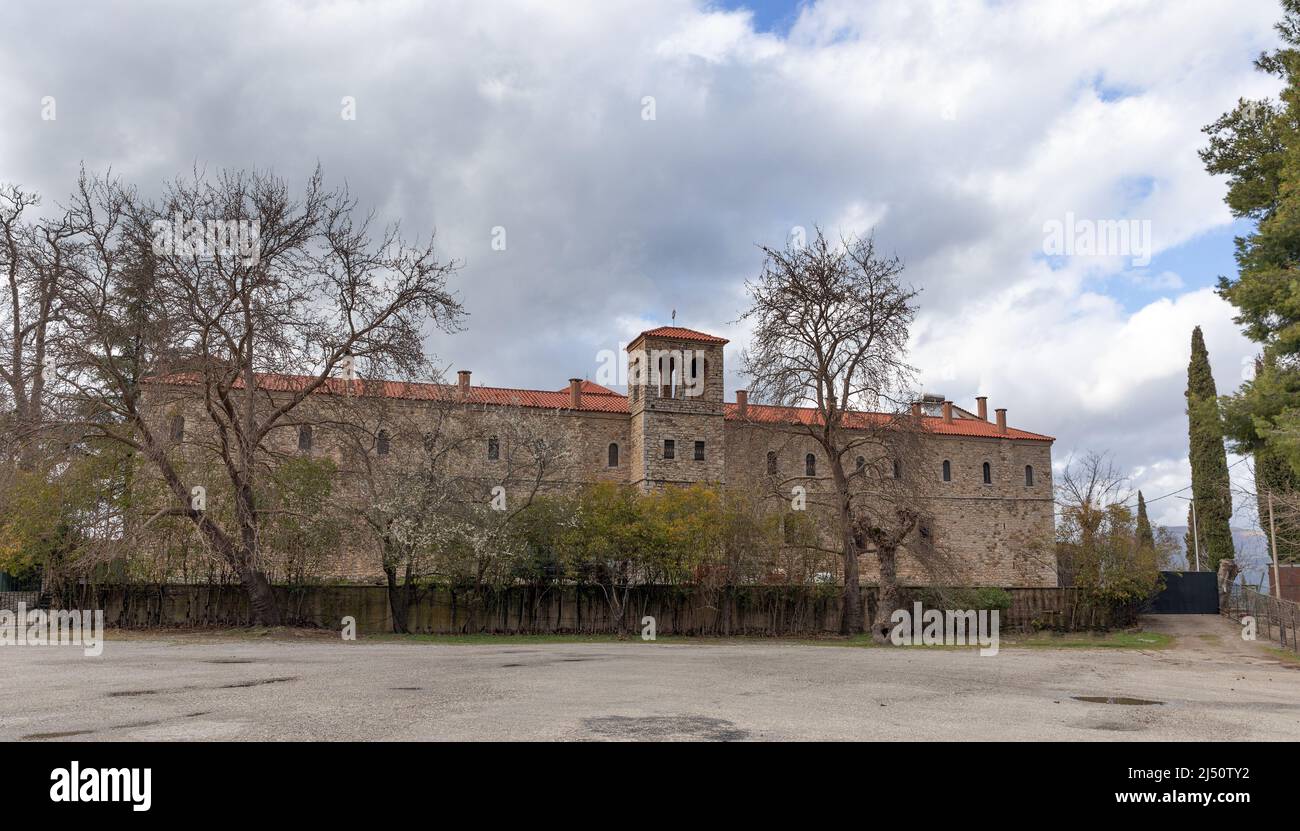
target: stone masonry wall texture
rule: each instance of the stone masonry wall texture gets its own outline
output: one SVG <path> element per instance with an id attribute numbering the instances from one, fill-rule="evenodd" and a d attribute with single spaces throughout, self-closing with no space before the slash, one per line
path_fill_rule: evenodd
<path id="1" fill-rule="evenodd" d="M 813 495 L 829 490 L 829 467 L 820 448 L 806 432 L 755 423 L 732 403 L 724 403 L 723 339 L 688 330 L 666 327 L 644 333 L 628 347 L 629 394 L 625 396 L 588 383 L 575 409 L 569 389 L 545 391 L 425 385 L 354 400 L 335 394 L 313 394 L 296 410 L 295 421 L 316 422 L 310 454 L 343 462 L 342 438 L 327 427 L 341 415 L 388 433 L 392 449 L 387 464 L 399 464 L 435 411 L 466 440 L 455 463 L 490 478 L 505 463 L 487 459 L 486 442 L 498 432 L 499 411 L 509 405 L 514 418 L 536 419 L 536 428 L 564 434 L 571 452 L 545 485 L 547 490 L 575 489 L 590 481 L 624 482 L 645 490 L 677 484 L 741 485 L 767 481 L 768 452 L 776 453 L 781 489 L 801 482 Z M 942 547 L 951 568 L 943 575 L 930 574 L 908 550 L 921 541 L 915 533 L 900 553 L 900 574 L 904 583 L 1048 588 L 1058 584 L 1051 546 L 1054 524 L 1050 437 L 1008 428 L 1004 434 L 993 424 L 957 407 L 952 424 L 937 416 L 925 417 L 920 451 L 910 455 L 900 468 L 921 506 L 929 545 Z M 187 425 L 178 452 L 200 456 L 213 438 L 193 383 L 153 383 L 148 402 L 161 431 L 179 414 Z M 357 544 L 330 564 L 329 578 L 373 582 L 383 577 L 372 546 Z M 286 458 L 299 454 L 296 423 L 276 431 L 269 444 Z M 673 391 L 663 389 L 664 378 L 643 373 L 648 361 L 673 355 Z M 837 533 L 830 516 L 818 518 L 822 539 L 833 548 Z M 877 579 L 874 557 L 866 555 L 860 563 L 864 583 Z M 804 476 L 807 455 L 815 456 L 817 477 Z M 287 392 L 271 391 L 263 402 L 268 407 Z M 674 459 L 665 458 L 664 440 L 674 441 Z M 610 444 L 617 445 L 617 464 L 610 467 Z M 680 376 L 693 368 L 697 376 L 685 385 Z M 292 385 L 292 376 L 276 376 L 280 385 Z M 948 461 L 950 481 L 943 481 L 943 461 Z M 702 442 L 703 459 L 696 459 L 696 442 Z M 985 484 L 983 464 L 988 463 L 991 481 Z"/>

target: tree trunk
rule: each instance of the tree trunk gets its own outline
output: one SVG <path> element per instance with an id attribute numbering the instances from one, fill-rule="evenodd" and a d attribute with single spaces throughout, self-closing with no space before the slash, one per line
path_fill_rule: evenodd
<path id="1" fill-rule="evenodd" d="M 890 618 L 898 606 L 897 562 L 896 564 L 897 548 L 877 545 L 880 576 L 877 604 L 871 630 L 874 642 L 883 644 L 889 642 L 889 634 L 892 627 Z"/>
<path id="2" fill-rule="evenodd" d="M 384 568 L 387 584 L 387 590 L 392 620 L 392 631 L 397 634 L 409 634 L 408 623 L 408 596 L 397 583 L 396 567 L 385 563 Z"/>
<path id="3" fill-rule="evenodd" d="M 249 594 L 253 625 L 281 626 L 281 618 L 269 581 L 264 572 L 257 568 L 259 544 L 258 540 L 257 513 L 252 487 L 245 483 L 236 489 L 236 517 L 239 523 L 240 539 L 242 545 L 233 551 L 242 583 Z M 211 524 L 205 517 L 204 522 Z"/>
<path id="4" fill-rule="evenodd" d="M 620 596 L 618 585 L 611 584 L 604 588 L 610 611 L 611 620 L 616 635 L 620 640 L 625 638 L 626 634 L 625 618 L 625 597 Z"/>
<path id="5" fill-rule="evenodd" d="M 863 610 L 858 558 L 858 547 L 854 531 L 854 524 L 848 497 L 841 499 L 841 525 L 843 544 L 843 561 L 844 583 L 842 599 L 841 635 L 855 635 L 863 632 Z"/>
<path id="6" fill-rule="evenodd" d="M 263 626 L 281 626 L 281 618 L 279 610 L 275 602 L 273 590 L 265 574 L 255 568 L 244 566 L 240 571 L 241 583 L 249 595 L 252 624 Z"/>

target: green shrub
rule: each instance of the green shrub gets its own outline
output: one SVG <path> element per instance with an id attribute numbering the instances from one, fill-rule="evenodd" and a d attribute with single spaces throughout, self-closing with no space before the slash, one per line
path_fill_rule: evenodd
<path id="1" fill-rule="evenodd" d="M 985 587 L 974 590 L 975 600 L 973 607 L 977 609 L 998 610 L 1003 614 L 1009 611 L 1012 603 L 1012 596 L 1004 589 L 996 587 Z"/>

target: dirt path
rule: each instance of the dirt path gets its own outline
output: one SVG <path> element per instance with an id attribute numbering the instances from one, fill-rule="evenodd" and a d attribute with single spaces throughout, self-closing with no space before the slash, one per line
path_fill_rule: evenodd
<path id="1" fill-rule="evenodd" d="M 1164 657 L 1185 664 L 1204 662 L 1250 666 L 1276 665 L 1287 666 L 1276 654 L 1269 651 L 1276 643 L 1265 638 L 1262 631 L 1254 642 L 1242 639 L 1242 627 L 1228 618 L 1217 615 L 1167 614 L 1145 616 L 1142 620 L 1143 627 L 1148 630 L 1174 636 L 1176 640 L 1175 645 L 1163 653 Z"/>

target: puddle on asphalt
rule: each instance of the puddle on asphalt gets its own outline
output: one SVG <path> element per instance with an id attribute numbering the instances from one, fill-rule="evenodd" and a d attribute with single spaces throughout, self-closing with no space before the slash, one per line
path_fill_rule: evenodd
<path id="1" fill-rule="evenodd" d="M 1087 703 L 1141 706 L 1150 705 L 1160 705 L 1166 703 L 1161 701 L 1129 697 L 1082 696 L 1074 696 L 1073 699 Z"/>

